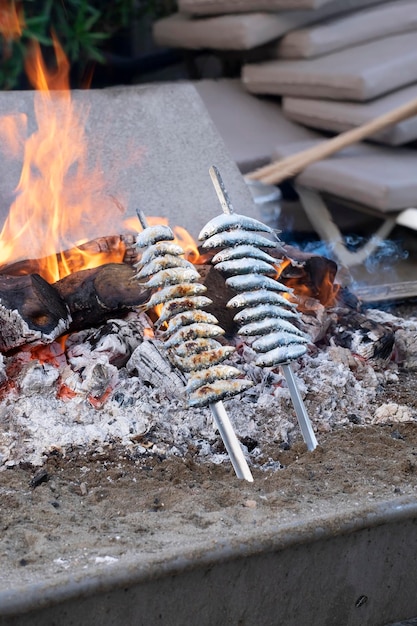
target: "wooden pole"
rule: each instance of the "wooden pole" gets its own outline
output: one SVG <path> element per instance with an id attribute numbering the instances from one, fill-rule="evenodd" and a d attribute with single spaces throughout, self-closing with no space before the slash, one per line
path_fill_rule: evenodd
<path id="1" fill-rule="evenodd" d="M 258 169 L 246 175 L 249 179 L 258 180 L 267 184 L 277 184 L 302 172 L 307 166 L 324 159 L 347 147 L 359 142 L 392 125 L 417 114 L 417 98 L 358 127 L 351 129 L 313 147 L 302 151 Z"/>

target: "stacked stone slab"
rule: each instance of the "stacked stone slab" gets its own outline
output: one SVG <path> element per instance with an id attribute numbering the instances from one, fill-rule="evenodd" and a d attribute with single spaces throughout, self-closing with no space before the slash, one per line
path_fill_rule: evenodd
<path id="1" fill-rule="evenodd" d="M 302 138 L 302 132 L 322 131 L 339 132 L 360 125 L 417 97 L 417 0 L 341 0 L 178 0 L 179 14 L 156 23 L 154 33 L 158 44 L 191 49 L 230 50 L 248 50 L 267 44 L 264 60 L 243 64 L 240 81 L 243 89 L 260 101 L 260 96 L 274 96 L 269 106 L 275 107 L 277 126 L 282 128 L 282 118 L 298 124 L 286 129 L 281 138 L 271 130 L 269 137 L 277 137 L 274 149 L 266 148 L 262 158 L 273 159 L 296 150 L 291 144 L 316 139 L 311 134 Z M 417 170 L 417 152 L 412 149 L 401 151 L 394 147 L 417 140 L 417 117 L 402 122 L 371 138 L 372 142 L 386 146 L 373 145 L 372 153 L 366 150 L 355 158 L 339 159 L 336 182 L 329 174 L 329 160 L 306 169 L 301 181 L 321 190 L 345 197 L 349 188 L 359 188 L 363 191 L 356 200 L 367 203 L 373 208 L 387 212 L 401 210 L 403 202 L 416 205 L 417 198 L 412 202 L 414 191 L 409 184 Z M 255 109 L 252 118 L 244 115 L 243 135 L 248 126 L 257 127 Z M 233 129 L 224 122 L 226 146 L 233 142 Z M 392 167 L 392 160 L 397 157 L 401 160 L 401 167 Z M 385 188 L 396 192 L 386 191 L 383 199 L 375 201 L 377 195 L 383 193 Z M 233 115 L 239 119 L 239 106 L 237 101 Z M 225 121 L 230 112 L 222 114 Z"/>

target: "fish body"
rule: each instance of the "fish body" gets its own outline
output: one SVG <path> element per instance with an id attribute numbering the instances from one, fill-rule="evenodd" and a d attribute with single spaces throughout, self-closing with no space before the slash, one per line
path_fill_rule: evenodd
<path id="1" fill-rule="evenodd" d="M 170 241 L 174 240 L 175 238 L 173 231 L 168 226 L 164 225 L 157 225 L 153 226 L 150 226 L 146 228 L 136 236 L 136 247 L 141 248 L 145 248 L 152 245 L 156 244 L 157 242 L 165 240 Z"/>
<path id="2" fill-rule="evenodd" d="M 178 268 L 194 269 L 193 264 L 188 261 L 177 256 L 167 254 L 167 255 L 155 258 L 143 265 L 136 275 L 138 280 L 154 275 L 163 270 Z"/>
<path id="3" fill-rule="evenodd" d="M 287 332 L 295 335 L 304 336 L 304 333 L 292 324 L 286 320 L 274 317 L 268 317 L 259 321 L 247 324 L 246 324 L 239 329 L 239 333 L 246 336 L 264 335 L 268 333 L 279 331 Z"/>
<path id="4" fill-rule="evenodd" d="M 194 323 L 218 324 L 217 318 L 213 315 L 205 311 L 199 310 L 189 310 L 178 314 L 169 321 L 167 328 L 164 333 L 164 337 L 167 337 L 182 327 L 185 327 Z"/>
<path id="5" fill-rule="evenodd" d="M 258 356 L 255 361 L 255 365 L 262 367 L 271 367 L 291 361 L 302 356 L 306 353 L 307 348 L 305 345 L 297 344 L 291 344 L 287 346 L 278 347 L 273 350 Z"/>
<path id="6" fill-rule="evenodd" d="M 200 232 L 198 238 L 201 241 L 206 240 L 218 233 L 235 229 L 242 229 L 250 231 L 255 231 L 273 233 L 274 231 L 267 225 L 251 217 L 235 213 L 230 213 L 228 214 L 221 214 L 210 220 Z"/>
<path id="7" fill-rule="evenodd" d="M 191 375 L 186 386 L 186 391 L 190 392 L 194 391 L 200 387 L 218 380 L 223 380 L 237 378 L 241 375 L 240 371 L 235 367 L 223 364 L 219 364 L 208 369 L 196 372 Z"/>
<path id="8" fill-rule="evenodd" d="M 219 326 L 213 324 L 201 323 L 192 323 L 174 332 L 169 339 L 165 341 L 165 344 L 168 348 L 182 343 L 183 342 L 199 338 L 213 338 L 224 334 L 224 330 Z"/>
<path id="9" fill-rule="evenodd" d="M 216 269 L 227 274 L 240 275 L 254 273 L 267 275 L 268 274 L 272 275 L 276 274 L 276 270 L 273 265 L 262 260 L 250 258 L 243 258 L 239 259 L 234 259 L 221 262 L 216 265 Z"/>
<path id="10" fill-rule="evenodd" d="M 205 296 L 191 295 L 187 297 L 175 298 L 171 298 L 164 303 L 159 317 L 157 323 L 159 325 L 170 320 L 177 315 L 184 312 L 189 312 L 209 306 L 212 302 L 210 299 Z M 196 283 L 195 286 L 196 286 L 201 283 Z"/>
<path id="11" fill-rule="evenodd" d="M 217 365 L 229 357 L 235 350 L 232 346 L 221 346 L 221 347 L 211 350 L 204 351 L 198 354 L 193 354 L 183 358 L 173 355 L 173 362 L 178 368 L 185 372 L 192 372 L 207 369 L 213 365 Z"/>
<path id="12" fill-rule="evenodd" d="M 200 277 L 199 273 L 194 269 L 185 268 L 179 267 L 181 268 L 173 268 L 159 271 L 155 274 L 146 282 L 141 284 L 146 288 L 158 288 L 170 285 L 174 285 L 184 283 L 190 283 L 198 281 Z"/>
<path id="13" fill-rule="evenodd" d="M 233 396 L 251 387 L 253 383 L 251 381 L 244 379 L 237 379 L 233 380 L 218 380 L 200 387 L 197 390 L 190 393 L 188 399 L 189 406 L 194 408 L 203 407 Z"/>
<path id="14" fill-rule="evenodd" d="M 220 343 L 214 339 L 208 338 L 196 338 L 182 343 L 174 347 L 175 351 L 175 355 L 182 358 L 187 357 L 193 354 L 196 355 L 206 351 L 212 350 L 216 350 L 222 347 Z"/>
<path id="15" fill-rule="evenodd" d="M 254 273 L 249 274 L 232 276 L 226 279 L 226 284 L 236 291 L 240 292 L 242 291 L 261 290 L 268 290 L 280 292 L 292 293 L 292 289 L 284 285 L 278 281 L 272 278 Z"/>
<path id="16" fill-rule="evenodd" d="M 179 256 L 184 254 L 184 250 L 178 245 L 169 241 L 158 241 L 158 242 L 146 248 L 142 254 L 139 263 L 142 266 L 156 258 L 161 256 L 170 255 L 175 256 Z"/>
<path id="17" fill-rule="evenodd" d="M 276 305 L 282 307 L 287 307 L 291 309 L 296 309 L 296 304 L 290 301 L 279 293 L 271 290 L 263 289 L 259 289 L 254 291 L 244 292 L 238 294 L 228 301 L 227 306 L 229 308 L 236 308 L 251 307 L 258 304 L 263 304 Z"/>
<path id="18" fill-rule="evenodd" d="M 280 318 L 289 319 L 298 319 L 297 311 L 292 310 L 288 310 L 281 307 L 277 307 L 276 305 L 264 304 L 259 304 L 261 305 L 245 308 L 234 316 L 234 320 L 239 324 L 245 324 L 249 322 L 257 321 L 268 317 L 282 319 Z"/>
<path id="19" fill-rule="evenodd" d="M 211 260 L 214 265 L 223 262 L 237 259 L 250 258 L 261 260 L 267 263 L 276 264 L 280 263 L 280 260 L 273 257 L 261 249 L 253 245 L 243 244 L 231 248 L 227 248 L 216 253 Z"/>
<path id="20" fill-rule="evenodd" d="M 282 347 L 297 344 L 308 344 L 309 338 L 287 332 L 281 331 L 279 332 L 273 332 L 256 339 L 252 344 L 252 348 L 257 352 L 263 353 L 271 351 L 278 347 Z"/>
<path id="21" fill-rule="evenodd" d="M 202 245 L 203 249 L 212 249 L 217 248 L 232 247 L 240 245 L 250 245 L 258 247 L 273 248 L 280 247 L 277 241 L 270 240 L 256 232 L 239 229 L 235 229 L 237 230 L 221 232 L 212 236 L 204 241 Z"/>
<path id="22" fill-rule="evenodd" d="M 207 291 L 206 287 L 200 283 L 197 282 L 193 283 L 183 283 L 167 286 L 156 292 L 152 295 L 148 303 L 147 308 L 151 308 L 157 305 L 166 303 L 173 299 L 180 299 L 187 298 L 191 296 L 198 296 Z"/>

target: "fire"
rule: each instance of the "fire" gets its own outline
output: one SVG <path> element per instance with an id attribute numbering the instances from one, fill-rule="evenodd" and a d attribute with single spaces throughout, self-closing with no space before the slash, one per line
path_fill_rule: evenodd
<path id="1" fill-rule="evenodd" d="M 309 308 L 309 303 L 311 299 L 319 301 L 325 307 L 331 307 L 335 303 L 337 295 L 341 286 L 334 282 L 334 278 L 328 269 L 309 276 L 304 271 L 292 274 L 291 270 L 292 264 L 290 259 L 284 258 L 280 264 L 276 266 L 277 273 L 276 279 L 280 280 L 287 286 L 293 289 L 295 294 L 298 306 L 301 310 Z"/>
<path id="2" fill-rule="evenodd" d="M 10 208 L 8 217 L 0 234 L 0 266 L 8 265 L 21 259 L 41 258 L 44 263 L 37 270 L 45 279 L 52 283 L 72 272 L 75 264 L 79 270 L 100 265 L 104 261 L 100 255 L 93 255 L 79 247 L 86 239 L 86 226 L 91 232 L 96 224 L 116 222 L 114 215 L 102 215 L 100 196 L 106 187 L 104 176 L 98 166 L 91 168 L 87 161 L 87 143 L 84 129 L 88 111 L 80 111 L 72 101 L 69 85 L 69 63 L 58 41 L 54 36 L 56 67 L 52 70 L 46 67 L 39 46 L 34 44 L 25 66 L 30 80 L 36 90 L 34 104 L 37 130 L 24 139 L 21 135 L 26 132 L 26 120 L 19 116 L 8 116 L 0 120 L 0 137 L 5 140 L 10 139 L 10 152 L 15 155 L 21 150 L 23 162 L 20 178 L 16 191 L 16 198 Z M 114 258 L 106 257 L 106 262 L 120 261 L 120 254 Z M 74 253 L 61 255 L 56 253 L 72 249 Z"/>
<path id="3" fill-rule="evenodd" d="M 5 39 L 6 44 L 12 41 L 20 38 L 24 24 L 23 14 L 22 9 L 18 10 L 14 1 L 6 0 L 0 0 L 0 35 Z M 8 46 L 6 46 L 6 54 L 7 56 Z"/>

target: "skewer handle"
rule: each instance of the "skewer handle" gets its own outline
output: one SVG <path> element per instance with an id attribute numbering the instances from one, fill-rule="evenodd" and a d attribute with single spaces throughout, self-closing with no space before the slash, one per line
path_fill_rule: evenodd
<path id="1" fill-rule="evenodd" d="M 217 167 L 213 165 L 209 169 L 209 173 L 219 201 L 225 214 L 230 214 L 234 213 L 233 206 L 225 186 L 223 180 Z"/>
<path id="2" fill-rule="evenodd" d="M 286 379 L 299 424 L 303 437 L 309 451 L 313 450 L 317 447 L 318 443 L 304 404 L 297 386 L 293 371 L 290 364 L 287 363 L 282 365 L 283 372 Z"/>
<path id="3" fill-rule="evenodd" d="M 236 474 L 239 479 L 244 479 L 249 482 L 253 482 L 253 477 L 250 470 L 243 453 L 240 442 L 237 438 L 222 401 L 218 401 L 209 405 L 214 419 L 227 451 Z"/>

